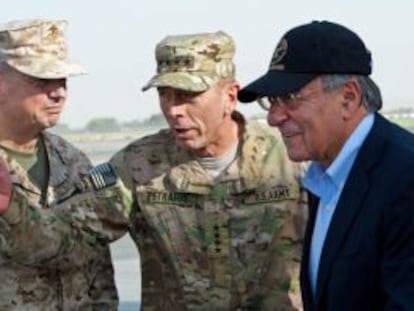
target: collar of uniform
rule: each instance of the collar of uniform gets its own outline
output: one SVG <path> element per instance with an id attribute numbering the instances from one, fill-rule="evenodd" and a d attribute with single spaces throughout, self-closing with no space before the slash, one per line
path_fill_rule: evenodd
<path id="1" fill-rule="evenodd" d="M 173 187 L 177 191 L 189 192 L 203 194 L 207 194 L 217 190 L 221 193 L 240 193 L 247 190 L 252 190 L 262 186 L 269 181 L 261 179 L 266 166 L 268 165 L 265 159 L 274 146 L 275 141 L 270 138 L 269 132 L 263 130 L 262 126 L 255 122 L 249 122 L 239 113 L 236 110 L 233 114 L 233 119 L 238 123 L 242 130 L 238 153 L 235 159 L 216 181 L 206 173 L 201 166 L 190 153 L 177 145 L 171 155 L 174 159 L 179 159 L 180 163 L 172 168 L 167 176 L 167 180 Z"/>
<path id="2" fill-rule="evenodd" d="M 13 185 L 14 184 L 18 185 L 22 188 L 32 193 L 41 196 L 41 190 L 33 184 L 29 178 L 27 173 L 25 169 L 15 160 L 7 154 L 4 150 L 0 149 L 0 155 L 6 162 L 9 169 L 11 181 Z"/>
<path id="3" fill-rule="evenodd" d="M 49 168 L 49 186 L 53 187 L 62 184 L 66 180 L 69 175 L 70 163 L 67 157 L 67 153 L 63 152 L 55 147 L 58 146 L 65 146 L 62 143 L 62 139 L 55 135 L 45 132 L 42 135 L 45 145 L 48 156 Z"/>
<path id="4" fill-rule="evenodd" d="M 58 136 L 45 131 L 41 134 L 44 141 L 48 157 L 49 167 L 49 183 L 47 191 L 47 197 L 48 203 L 56 199 L 54 198 L 69 195 L 73 190 L 75 179 L 79 178 L 78 174 L 86 174 L 92 166 L 85 156 L 81 151 L 77 151 L 69 142 Z"/>

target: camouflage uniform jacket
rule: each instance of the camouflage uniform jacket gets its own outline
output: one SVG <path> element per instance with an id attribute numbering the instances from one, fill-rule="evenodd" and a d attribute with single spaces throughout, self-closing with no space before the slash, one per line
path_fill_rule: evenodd
<path id="1" fill-rule="evenodd" d="M 38 226 L 36 221 L 38 217 L 46 215 L 55 208 L 53 203 L 62 199 L 74 192 L 74 185 L 76 180 L 87 173 L 91 166 L 89 161 L 84 154 L 61 138 L 45 132 L 43 135 L 47 152 L 50 172 L 47 193 L 43 198 L 40 189 L 33 183 L 25 170 L 14 160 L 4 155 L 9 166 L 13 185 L 23 194 L 31 206 L 37 206 L 36 210 L 27 209 L 24 214 L 13 215 L 13 208 L 0 218 L 0 277 L 2 284 L 0 288 L 0 310 L 8 311 L 17 310 L 44 311 L 103 310 L 117 310 L 118 298 L 113 276 L 113 270 L 108 245 L 104 243 L 97 243 L 90 241 L 79 247 L 75 236 L 70 232 L 57 242 L 53 244 L 54 233 L 43 240 L 41 232 L 44 228 Z M 52 227 L 57 239 L 64 230 L 71 230 L 70 222 L 66 227 L 51 217 L 48 224 Z M 12 204 L 25 203 L 17 198 Z"/>
<path id="2" fill-rule="evenodd" d="M 133 189 L 136 203 L 131 215 L 132 235 L 140 251 L 142 272 L 142 295 L 141 306 L 145 310 L 297 310 L 301 308 L 298 278 L 302 239 L 306 215 L 305 203 L 298 182 L 302 171 L 301 166 L 289 162 L 282 140 L 274 134 L 275 130 L 258 123 L 244 121 L 244 133 L 240 143 L 237 158 L 215 182 L 191 155 L 177 145 L 168 130 L 162 130 L 157 134 L 143 138 L 131 144 L 114 156 L 111 162 L 127 184 Z"/>

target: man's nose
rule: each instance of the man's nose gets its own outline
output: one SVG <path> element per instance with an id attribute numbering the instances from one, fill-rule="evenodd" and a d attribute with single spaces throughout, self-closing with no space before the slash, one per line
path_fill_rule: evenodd
<path id="1" fill-rule="evenodd" d="M 268 112 L 267 117 L 267 121 L 270 126 L 278 126 L 288 119 L 289 117 L 287 111 L 283 105 L 271 105 L 270 109 Z"/>

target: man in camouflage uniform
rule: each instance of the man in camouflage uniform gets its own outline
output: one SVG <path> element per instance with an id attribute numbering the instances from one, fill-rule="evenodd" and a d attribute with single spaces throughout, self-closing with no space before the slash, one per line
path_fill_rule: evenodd
<path id="1" fill-rule="evenodd" d="M 5 165 L 3 161 L 0 161 L 0 214 L 4 213 L 4 212 L 8 207 L 10 199 L 10 185 L 7 171 L 7 167 Z"/>
<path id="2" fill-rule="evenodd" d="M 298 280 L 298 273 L 305 216 L 305 206 L 298 181 L 302 171 L 300 166 L 289 161 L 283 143 L 273 130 L 262 124 L 247 120 L 235 110 L 239 84 L 235 81 L 233 58 L 235 47 L 232 38 L 223 32 L 190 35 L 168 36 L 156 46 L 157 73 L 143 89 L 157 88 L 161 108 L 170 128 L 135 141 L 115 155 L 110 162 L 116 171 L 133 193 L 135 202 L 131 216 L 132 236 L 140 250 L 142 271 L 142 309 L 147 310 L 297 310 L 301 308 Z"/>
<path id="3" fill-rule="evenodd" d="M 118 301 L 108 244 L 90 238 L 86 243 L 76 243 L 73 232 L 80 232 L 67 218 L 67 227 L 59 226 L 59 218 L 49 216 L 56 211 L 55 203 L 64 200 L 79 190 L 78 178 L 87 174 L 92 165 L 84 154 L 61 138 L 43 130 L 56 125 L 66 99 L 66 77 L 86 73 L 81 67 L 69 62 L 63 32 L 67 22 L 46 20 L 15 21 L 0 26 L 0 158 L 7 164 L 15 191 L 8 210 L 4 210 L 8 198 L 3 201 L 0 222 L 0 310 L 28 310 L 32 311 L 63 310 L 117 310 Z M 56 232 L 65 233 L 65 239 L 52 244 Z M 52 245 L 60 245 L 58 249 L 67 256 L 58 256 Z M 41 226 L 35 222 L 42 218 L 47 219 Z M 3 183 L 2 198 L 8 190 Z"/>

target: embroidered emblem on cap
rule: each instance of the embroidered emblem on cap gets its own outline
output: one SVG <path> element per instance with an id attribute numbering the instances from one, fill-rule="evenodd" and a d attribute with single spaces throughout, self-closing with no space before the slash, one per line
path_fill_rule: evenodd
<path id="1" fill-rule="evenodd" d="M 282 38 L 279 42 L 272 56 L 272 57 L 269 69 L 272 70 L 284 70 L 284 64 L 280 64 L 280 63 L 286 54 L 287 52 L 288 47 L 288 43 L 286 39 Z"/>

